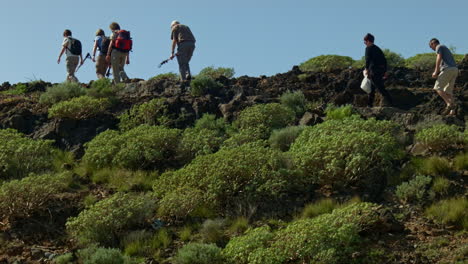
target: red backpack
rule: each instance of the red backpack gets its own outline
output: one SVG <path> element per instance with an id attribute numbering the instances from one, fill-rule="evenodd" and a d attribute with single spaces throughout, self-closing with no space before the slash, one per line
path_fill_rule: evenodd
<path id="1" fill-rule="evenodd" d="M 125 30 L 120 30 L 116 33 L 117 35 L 114 46 L 114 48 L 120 51 L 124 52 L 128 52 L 132 50 L 132 39 L 130 36 L 130 32 Z"/>

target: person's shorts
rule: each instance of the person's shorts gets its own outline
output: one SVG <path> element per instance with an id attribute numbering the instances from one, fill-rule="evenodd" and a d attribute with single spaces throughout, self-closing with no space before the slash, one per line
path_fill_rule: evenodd
<path id="1" fill-rule="evenodd" d="M 453 94 L 453 91 L 456 79 L 458 75 L 458 68 L 454 67 L 450 67 L 443 70 L 439 75 L 435 83 L 434 89 L 437 90 L 443 91 L 449 94 Z"/>

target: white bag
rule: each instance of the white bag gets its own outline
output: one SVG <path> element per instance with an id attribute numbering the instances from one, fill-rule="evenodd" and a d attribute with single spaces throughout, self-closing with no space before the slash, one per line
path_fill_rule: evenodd
<path id="1" fill-rule="evenodd" d="M 367 75 L 363 75 L 365 76 L 363 80 L 362 81 L 360 86 L 362 90 L 363 90 L 367 93 L 369 94 L 371 91 L 372 82 L 371 81 L 368 77 Z"/>

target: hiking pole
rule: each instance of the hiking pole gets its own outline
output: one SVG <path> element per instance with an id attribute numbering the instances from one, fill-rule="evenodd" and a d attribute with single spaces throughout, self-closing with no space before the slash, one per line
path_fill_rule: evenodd
<path id="1" fill-rule="evenodd" d="M 172 58 L 169 58 L 161 62 L 158 66 L 158 68 L 161 68 L 161 66 L 167 63 L 171 60 L 174 58 L 170 59 Z M 175 54 L 175 56 L 178 56 L 178 54 Z"/>
<path id="2" fill-rule="evenodd" d="M 111 66 L 110 64 L 108 68 L 105 76 L 108 77 L 111 75 L 112 75 L 111 72 Z"/>
<path id="3" fill-rule="evenodd" d="M 83 65 L 86 60 L 86 59 L 90 58 L 91 60 L 91 56 L 90 53 L 86 53 L 88 54 L 86 55 L 84 61 L 83 59 L 83 64 L 80 64 L 76 70 L 75 73 L 79 70 L 79 68 Z"/>

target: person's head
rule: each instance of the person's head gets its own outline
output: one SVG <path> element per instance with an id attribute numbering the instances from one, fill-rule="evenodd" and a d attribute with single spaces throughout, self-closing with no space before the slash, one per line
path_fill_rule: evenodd
<path id="1" fill-rule="evenodd" d="M 105 34 L 103 30 L 104 29 L 98 29 L 96 32 L 96 36 L 104 36 Z"/>
<path id="2" fill-rule="evenodd" d="M 367 33 L 364 37 L 364 43 L 366 46 L 370 46 L 374 44 L 374 41 L 375 39 L 373 35 L 369 33 Z"/>
<path id="3" fill-rule="evenodd" d="M 433 50 L 437 49 L 436 48 L 440 43 L 438 39 L 436 38 L 432 38 L 429 43 L 429 47 Z"/>
<path id="4" fill-rule="evenodd" d="M 112 22 L 109 27 L 112 31 L 119 30 L 120 30 L 120 25 L 116 22 Z"/>
<path id="5" fill-rule="evenodd" d="M 175 26 L 180 24 L 180 22 L 176 20 L 175 20 L 171 22 L 171 28 L 173 28 Z"/>
<path id="6" fill-rule="evenodd" d="M 66 37 L 71 37 L 72 36 L 72 32 L 68 29 L 66 29 L 65 31 L 64 29 L 63 36 Z"/>

